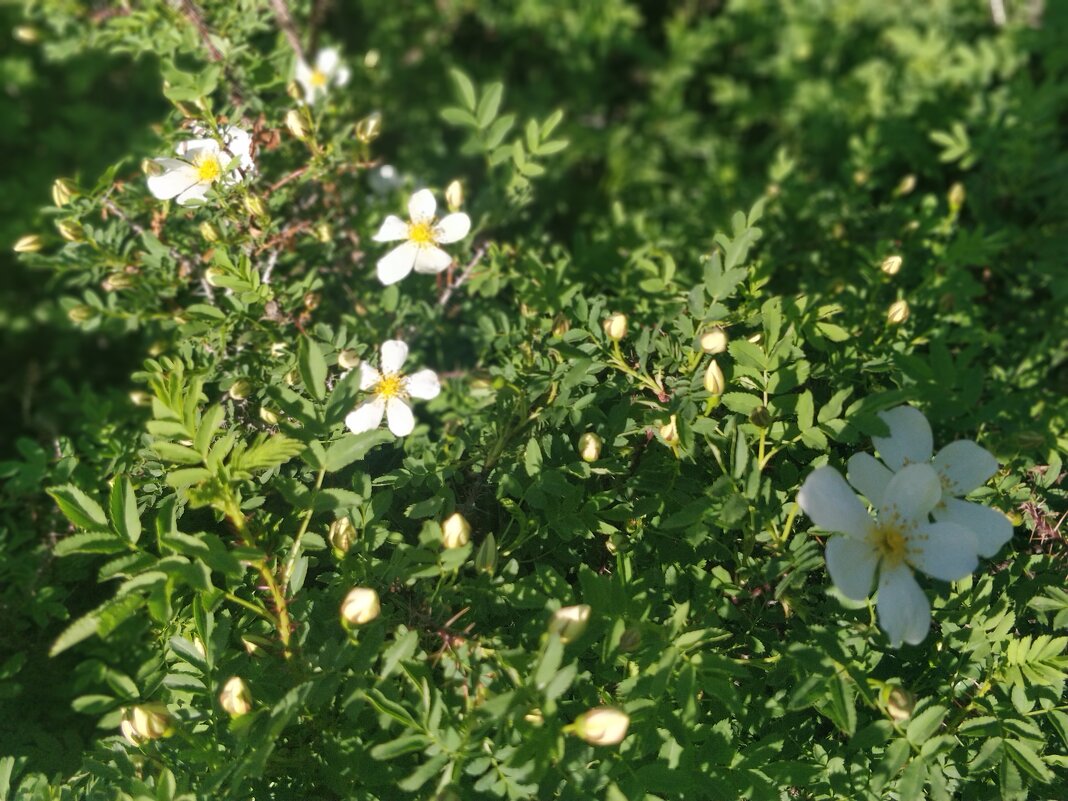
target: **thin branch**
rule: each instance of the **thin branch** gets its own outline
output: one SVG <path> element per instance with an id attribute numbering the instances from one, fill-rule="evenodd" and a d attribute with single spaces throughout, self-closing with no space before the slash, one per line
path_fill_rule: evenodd
<path id="1" fill-rule="evenodd" d="M 202 12 L 193 0 L 179 0 L 179 4 L 183 14 L 195 27 L 211 59 L 222 65 L 224 75 L 229 86 L 231 103 L 235 106 L 241 105 L 243 101 L 243 95 L 235 78 L 222 53 L 212 41 L 210 29 L 206 25 Z"/>
<path id="2" fill-rule="evenodd" d="M 273 9 L 280 28 L 299 59 L 306 62 L 303 48 L 300 41 L 293 19 L 285 0 L 270 0 Z"/>
<path id="3" fill-rule="evenodd" d="M 489 246 L 485 243 L 480 245 L 473 258 L 468 264 L 455 282 L 450 285 L 444 290 L 439 299 L 438 304 L 442 308 L 446 307 L 454 292 L 462 286 L 470 277 L 473 271 L 483 258 Z"/>

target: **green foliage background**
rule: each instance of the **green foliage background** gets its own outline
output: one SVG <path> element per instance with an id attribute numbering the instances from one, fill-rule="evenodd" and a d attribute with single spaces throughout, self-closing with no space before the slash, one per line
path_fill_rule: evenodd
<path id="1" fill-rule="evenodd" d="M 317 115 L 317 155 L 284 128 L 292 51 L 268 2 L 126 3 L 33 0 L 0 8 L 4 31 L 32 26 L 35 44 L 7 35 L 0 44 L 0 141 L 8 163 L 0 179 L 0 318 L 7 362 L 0 385 L 0 680 L 1 797 L 420 798 L 453 791 L 461 798 L 1063 798 L 1067 747 L 1062 453 L 1068 440 L 1068 269 L 1068 5 L 1012 3 L 1007 27 L 993 25 L 987 2 L 560 0 L 294 3 L 291 8 L 303 46 L 340 45 L 354 76 Z M 923 645 L 891 651 L 868 613 L 830 590 L 817 537 L 793 502 L 812 465 L 841 463 L 880 429 L 875 412 L 906 400 L 926 411 L 940 442 L 977 437 L 1005 466 L 980 497 L 1017 521 L 1015 540 L 970 580 L 933 588 L 936 627 Z M 250 215 L 239 191 L 210 209 L 167 211 L 145 191 L 140 161 L 169 151 L 201 93 L 227 118 L 257 122 L 260 175 L 250 187 L 267 211 Z M 478 267 L 447 299 L 432 279 L 416 276 L 387 291 L 373 278 L 373 230 L 419 186 L 442 187 L 460 178 L 476 229 L 457 257 Z M 404 442 L 347 439 L 338 423 L 354 397 L 335 361 L 345 347 L 373 360 L 380 341 L 399 333 L 413 345 L 413 359 L 449 377 L 443 397 L 415 411 L 422 426 Z M 292 597 L 298 655 L 283 660 L 273 628 L 219 593 L 258 603 L 257 576 L 237 560 L 279 569 L 307 525 Z M 134 750 L 116 735 L 121 707 L 161 699 L 181 713 L 182 735 Z M 601 702 L 628 709 L 632 733 L 618 749 L 593 748 L 563 734 L 564 724 Z M 728 394 L 709 412 L 696 336 L 713 321 L 729 326 Z M 352 644 L 336 622 L 339 600 L 354 583 L 377 587 L 385 610 Z M 229 433 L 245 445 L 184 484 L 179 447 Z M 613 310 L 631 317 L 624 358 L 663 386 L 663 399 L 616 366 L 600 323 Z M 594 607 L 590 632 L 567 647 L 543 631 L 552 608 L 581 601 Z M 232 725 L 214 698 L 233 674 L 249 681 L 258 711 Z M 457 508 L 473 522 L 473 548 L 441 553 L 437 522 Z M 358 543 L 340 560 L 324 544 L 330 522 L 346 515 L 357 521 Z M 885 703 L 888 688 L 905 687 L 919 700 L 910 720 L 894 720 Z M 591 467 L 577 459 L 574 443 L 588 429 L 605 438 L 604 457 Z M 63 210 L 50 205 L 49 185 L 60 174 L 75 179 L 81 195 Z M 44 490 L 73 485 L 101 503 L 59 493 L 83 520 L 74 526 Z M 491 532 L 501 552 L 494 574 L 474 571 L 475 552 Z M 379 110 L 383 134 L 368 147 L 353 138 L 353 123 Z M 99 246 L 62 241 L 53 224 L 77 219 Z M 44 251 L 16 258 L 9 245 L 38 231 Z M 680 421 L 678 453 L 656 433 L 671 413 Z M 903 297 L 912 313 L 902 326 L 886 324 L 886 307 Z M 472 126 L 455 69 L 470 77 L 477 95 Z M 133 287 L 109 292 L 100 284 L 130 265 Z M 199 8 L 222 70 L 187 12 Z M 251 397 L 234 401 L 226 392 L 240 378 L 252 382 Z M 126 480 L 143 533 L 130 537 Z M 400 186 L 376 178 L 381 163 L 397 166 Z M 895 277 L 878 268 L 893 253 L 904 259 Z M 642 635 L 635 651 L 619 647 L 624 630 Z M 749 415 L 763 404 L 773 423 L 757 427 Z M 202 220 L 223 231 L 220 242 L 204 241 Z M 215 289 L 201 282 L 208 266 L 223 271 Z M 154 393 L 156 406 L 135 405 L 130 392 Z M 261 406 L 283 414 L 279 426 L 262 422 Z M 85 306 L 96 311 L 76 326 L 67 313 Z M 252 551 L 232 550 L 244 524 Z M 241 649 L 242 637 L 264 644 L 256 657 Z"/>

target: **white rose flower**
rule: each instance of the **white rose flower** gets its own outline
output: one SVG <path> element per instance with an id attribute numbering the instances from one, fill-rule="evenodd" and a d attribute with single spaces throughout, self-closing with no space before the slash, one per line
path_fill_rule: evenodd
<path id="1" fill-rule="evenodd" d="M 204 201 L 207 191 L 219 181 L 228 186 L 237 183 L 253 173 L 255 168 L 251 153 L 251 137 L 249 133 L 235 126 L 226 126 L 221 132 L 222 142 L 208 136 L 203 129 L 197 130 L 198 138 L 179 143 L 176 147 L 177 158 L 159 158 L 151 160 L 162 169 L 161 173 L 147 177 L 148 188 L 155 197 L 165 200 L 174 198 L 180 206 Z"/>
<path id="2" fill-rule="evenodd" d="M 825 555 L 828 571 L 834 583 L 845 596 L 854 600 L 866 600 L 878 572 L 877 619 L 895 648 L 906 642 L 916 645 L 925 638 L 930 626 L 930 605 L 913 574 L 914 568 L 942 581 L 955 581 L 971 573 L 978 564 L 976 539 L 970 531 L 952 522 L 929 523 L 928 516 L 942 498 L 938 474 L 927 464 L 908 464 L 889 480 L 876 506 L 875 521 L 838 471 L 830 467 L 819 467 L 808 476 L 798 495 L 798 503 L 819 528 L 846 535 L 829 539 Z"/>
<path id="3" fill-rule="evenodd" d="M 335 48 L 325 48 L 317 53 L 314 68 L 302 59 L 298 59 L 296 64 L 294 78 L 301 85 L 307 104 L 313 104 L 326 95 L 330 85 L 342 87 L 347 84 L 351 75 L 349 68 L 341 62 L 339 49 Z"/>
<path id="4" fill-rule="evenodd" d="M 408 347 L 403 341 L 389 340 L 381 346 L 380 372 L 365 363 L 358 365 L 361 372 L 360 389 L 373 395 L 372 399 L 364 402 L 346 417 L 345 422 L 350 431 L 357 434 L 377 428 L 385 415 L 390 431 L 396 436 L 401 437 L 410 434 L 414 427 L 414 417 L 407 401 L 409 397 L 427 400 L 437 397 L 441 388 L 436 372 L 428 369 L 421 370 L 409 376 L 403 375 L 400 370 L 408 355 Z"/>
<path id="5" fill-rule="evenodd" d="M 422 189 L 412 194 L 408 206 L 410 223 L 406 223 L 397 216 L 389 215 L 373 238 L 378 242 L 405 241 L 377 261 L 377 274 L 382 283 L 388 285 L 403 280 L 413 269 L 419 273 L 439 273 L 445 270 L 454 259 L 438 245 L 456 242 L 467 236 L 472 225 L 467 213 L 457 212 L 449 214 L 435 222 L 436 202 L 430 190 Z"/>
<path id="6" fill-rule="evenodd" d="M 855 454 L 848 462 L 847 479 L 875 506 L 879 506 L 894 472 L 909 464 L 931 464 L 938 476 L 941 487 L 941 500 L 931 512 L 935 520 L 955 524 L 972 532 L 976 539 L 978 554 L 984 557 L 993 557 L 1012 536 L 1013 527 L 1007 517 L 997 510 L 961 498 L 982 485 L 997 471 L 998 462 L 990 453 L 971 440 L 959 440 L 944 446 L 932 459 L 933 441 L 931 427 L 923 414 L 911 406 L 899 406 L 878 415 L 890 428 L 890 437 L 872 437 L 882 461 L 866 453 Z"/>

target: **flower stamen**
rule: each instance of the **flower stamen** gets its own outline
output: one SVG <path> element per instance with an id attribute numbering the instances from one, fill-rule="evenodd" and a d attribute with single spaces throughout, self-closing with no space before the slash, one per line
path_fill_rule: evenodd
<path id="1" fill-rule="evenodd" d="M 391 398 L 403 398 L 407 396 L 404 379 L 400 374 L 388 374 L 383 376 L 375 388 L 374 393 L 381 398 L 387 400 Z"/>
<path id="2" fill-rule="evenodd" d="M 410 223 L 408 232 L 409 240 L 414 243 L 420 245 L 428 245 L 435 244 L 435 238 L 433 234 L 433 228 L 430 222 Z"/>
<path id="3" fill-rule="evenodd" d="M 195 157 L 193 163 L 196 168 L 199 182 L 213 182 L 221 176 L 222 170 L 221 164 L 216 156 L 212 154 L 200 154 Z"/>

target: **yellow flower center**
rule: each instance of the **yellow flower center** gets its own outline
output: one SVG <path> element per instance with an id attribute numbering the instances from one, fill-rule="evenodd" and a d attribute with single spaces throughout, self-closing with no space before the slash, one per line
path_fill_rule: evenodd
<path id="1" fill-rule="evenodd" d="M 877 525 L 871 534 L 871 542 L 886 567 L 893 568 L 898 566 L 906 560 L 907 547 L 908 543 L 900 528 L 892 523 Z"/>
<path id="2" fill-rule="evenodd" d="M 410 223 L 408 234 L 410 241 L 420 245 L 427 245 L 435 243 L 432 224 L 430 222 Z"/>
<path id="3" fill-rule="evenodd" d="M 325 73 L 320 70 L 316 69 L 311 72 L 309 79 L 309 83 L 315 87 L 321 88 L 326 86 L 328 79 Z"/>
<path id="4" fill-rule="evenodd" d="M 217 157 L 212 154 L 203 154 L 195 157 L 193 163 L 196 168 L 198 181 L 203 182 L 213 182 L 221 176 L 222 172 L 222 167 Z"/>
<path id="5" fill-rule="evenodd" d="M 377 385 L 374 391 L 381 399 L 387 399 L 406 396 L 405 386 L 403 377 L 399 374 L 388 374 L 383 376 Z"/>

